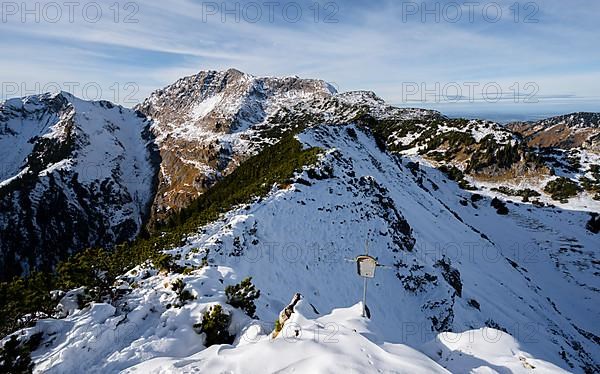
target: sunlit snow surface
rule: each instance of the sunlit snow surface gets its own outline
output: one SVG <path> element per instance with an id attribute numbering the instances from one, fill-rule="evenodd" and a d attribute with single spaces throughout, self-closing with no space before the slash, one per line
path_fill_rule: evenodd
<path id="1" fill-rule="evenodd" d="M 585 230 L 588 213 L 558 208 L 536 208 L 527 204 L 508 203 L 509 215 L 499 216 L 486 199 L 470 204 L 470 193 L 460 189 L 437 171 L 426 167 L 413 176 L 403 160 L 381 152 L 370 137 L 352 126 L 323 126 L 308 130 L 298 137 L 306 144 L 324 149 L 320 167 L 334 170 L 328 179 L 310 179 L 305 171 L 300 177 L 305 181 L 281 190 L 274 189 L 268 197 L 232 211 L 189 238 L 186 244 L 167 252 L 181 256 L 181 265 L 200 265 L 208 249 L 210 266 L 187 274 L 161 274 L 138 267 L 122 277 L 123 288 L 132 290 L 116 307 L 97 303 L 64 319 L 43 321 L 26 333 L 45 331 L 45 341 L 33 355 L 37 372 L 64 373 L 161 372 L 223 372 L 246 373 L 279 372 L 320 373 L 358 372 L 411 373 L 417 372 L 542 373 L 567 371 L 582 372 L 582 364 L 599 365 L 600 349 L 591 338 L 599 335 L 598 278 L 598 237 Z M 258 321 L 253 321 L 242 312 L 223 304 L 232 317 L 230 332 L 238 336 L 233 346 L 203 347 L 203 336 L 193 329 L 210 305 L 225 302 L 224 288 L 250 275 L 262 294 L 257 303 Z M 369 240 L 369 252 L 391 268 L 378 269 L 375 279 L 369 282 L 368 304 L 372 317 L 369 322 L 359 317 L 362 283 L 349 259 L 365 251 L 365 240 Z M 285 333 L 274 340 L 269 335 L 278 314 L 297 291 L 304 296 Z M 462 292 L 460 297 L 435 264 L 444 256 L 460 273 Z M 177 299 L 169 284 L 181 278 L 196 299 L 179 308 L 170 306 Z M 412 251 L 401 247 L 393 227 L 404 218 L 410 226 L 416 243 Z M 409 291 L 397 275 L 430 275 L 437 279 Z M 448 329 L 460 335 L 440 334 L 432 329 L 434 319 L 448 318 Z"/>

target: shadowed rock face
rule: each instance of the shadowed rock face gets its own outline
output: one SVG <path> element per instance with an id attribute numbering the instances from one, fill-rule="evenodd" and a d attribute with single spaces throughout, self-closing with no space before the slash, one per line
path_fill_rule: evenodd
<path id="1" fill-rule="evenodd" d="M 582 113 L 584 112 L 554 117 L 535 122 L 522 123 L 521 122 L 509 124 L 508 128 L 524 137 L 529 146 L 546 148 L 553 147 L 568 149 L 580 147 L 586 148 L 597 151 L 600 150 L 600 114 L 596 113 Z"/>
<path id="2" fill-rule="evenodd" d="M 149 123 L 136 112 L 105 102 L 85 102 L 65 93 L 54 95 L 49 94 L 9 100 L 0 105 L 0 156 L 5 163 L 0 173 L 0 281 L 29 272 L 34 269 L 50 270 L 61 260 L 82 249 L 93 246 L 109 247 L 117 243 L 135 238 L 146 219 L 155 183 L 154 178 L 158 164 L 157 154 L 152 148 L 152 136 L 149 131 Z"/>

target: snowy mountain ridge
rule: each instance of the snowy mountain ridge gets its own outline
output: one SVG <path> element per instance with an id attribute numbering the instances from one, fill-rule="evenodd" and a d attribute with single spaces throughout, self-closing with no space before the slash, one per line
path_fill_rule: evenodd
<path id="1" fill-rule="evenodd" d="M 134 238 L 141 229 L 153 195 L 156 158 L 151 136 L 148 130 L 149 123 L 132 110 L 119 107 L 107 102 L 85 102 L 65 92 L 8 100 L 0 106 L 0 156 L 5 162 L 0 175 L 0 265 L 3 270 L 2 280 L 36 268 L 50 270 L 65 256 L 82 247 L 114 244 Z M 48 253 L 43 250 L 51 246 L 54 250 Z M 56 211 L 60 211 L 65 216 L 56 216 Z"/>
<path id="2" fill-rule="evenodd" d="M 0 233 L 3 245 L 22 250 L 9 227 L 20 225 L 23 239 L 65 244 L 54 257 L 34 252 L 32 264 L 41 259 L 50 263 L 88 245 L 107 246 L 134 238 L 146 220 L 173 217 L 179 208 L 206 209 L 194 199 L 219 189 L 222 183 L 244 190 L 255 174 L 242 167 L 256 154 L 283 160 L 268 152 L 273 144 L 287 143 L 318 151 L 318 159 L 297 169 L 295 177 L 261 185 L 266 192 L 217 211 L 215 217 L 190 229 L 181 218 L 173 223 L 188 230 L 182 238 L 154 249 L 176 264 L 165 268 L 148 261 L 124 270 L 108 285 L 111 297 L 90 295 L 90 288 L 60 289 L 56 313 L 15 334 L 22 342 L 40 339 L 31 351 L 35 372 L 241 372 L 337 372 L 342 369 L 361 372 L 594 372 L 600 370 L 598 311 L 599 274 L 597 221 L 600 156 L 592 149 L 530 148 L 519 134 L 490 121 L 452 119 L 430 110 L 393 108 L 369 91 L 337 93 L 324 81 L 289 78 L 261 78 L 232 70 L 201 72 L 156 92 L 135 111 L 103 102 L 84 102 L 65 93 L 9 100 L 0 105 L 0 145 L 10 163 L 1 172 L 0 195 L 6 227 Z M 365 251 L 365 241 L 371 254 L 385 265 L 369 283 L 367 303 L 372 318 L 360 318 L 361 281 L 351 260 Z M 232 304 L 226 289 L 249 277 L 261 292 L 256 302 L 256 316 Z M 208 333 L 199 328 L 218 304 L 225 313 L 231 344 L 210 345 Z M 295 293 L 304 295 L 276 338 L 276 322 Z M 91 269 L 99 280 L 105 275 L 100 262 Z M 165 237 L 167 224 L 147 235 Z M 28 221 L 40 227 L 27 228 Z"/>
<path id="3" fill-rule="evenodd" d="M 116 305 L 94 304 L 79 310 L 76 306 L 65 319 L 41 321 L 26 334 L 43 332 L 44 342 L 32 355 L 39 372 L 77 372 L 83 364 L 89 372 L 143 371 L 172 372 L 199 369 L 219 371 L 256 372 L 249 355 L 265 350 L 272 353 L 270 369 L 327 372 L 344 367 L 359 371 L 380 370 L 394 372 L 444 370 L 463 373 L 469 369 L 524 372 L 596 371 L 598 365 L 596 288 L 597 237 L 585 231 L 585 213 L 554 208 L 529 208 L 526 204 L 511 203 L 509 216 L 499 215 L 486 198 L 474 199 L 434 169 L 416 168 L 405 161 L 381 151 L 372 137 L 354 126 L 326 126 L 309 129 L 298 136 L 304 144 L 324 149 L 320 163 L 303 171 L 288 188 L 274 189 L 268 197 L 231 211 L 188 237 L 184 244 L 168 250 L 182 267 L 195 269 L 186 274 L 159 273 L 143 265 L 122 276 L 119 288 L 128 292 Z M 339 358 L 333 366 L 320 366 L 323 359 L 299 359 L 294 344 L 273 343 L 269 336 L 273 322 L 289 298 L 298 291 L 306 298 L 293 320 L 306 328 L 299 342 L 327 356 L 332 348 Z M 363 252 L 365 237 L 374 256 L 394 269 L 380 271 L 370 286 L 367 300 L 372 318 L 365 329 L 356 303 L 361 297 L 360 281 L 352 265 L 344 260 Z M 208 308 L 219 302 L 231 316 L 230 332 L 238 337 L 234 345 L 206 348 L 194 325 L 202 320 Z M 256 304 L 257 321 L 225 303 L 224 288 L 250 275 L 262 294 Z M 490 342 L 483 338 L 465 344 L 436 335 L 449 330 L 460 333 L 490 327 Z M 336 331 L 340 346 L 310 340 L 316 325 L 326 335 Z M 177 294 L 171 287 L 179 279 L 194 298 L 177 307 Z M 351 352 L 362 346 L 366 357 L 363 362 Z M 416 351 L 428 353 L 429 360 Z"/>
<path id="4" fill-rule="evenodd" d="M 262 78 L 249 75 L 233 69 L 221 72 L 205 71 L 193 76 L 183 78 L 171 85 L 155 92 L 137 108 L 154 122 L 152 129 L 156 137 L 162 159 L 159 189 L 153 212 L 157 218 L 164 217 L 174 210 L 182 208 L 217 181 L 221 176 L 229 173 L 243 160 L 274 140 L 272 135 L 264 134 L 274 126 L 267 123 L 274 114 L 284 110 L 290 110 L 294 105 L 331 96 L 336 90 L 323 81 L 290 77 L 284 78 L 266 77 Z"/>

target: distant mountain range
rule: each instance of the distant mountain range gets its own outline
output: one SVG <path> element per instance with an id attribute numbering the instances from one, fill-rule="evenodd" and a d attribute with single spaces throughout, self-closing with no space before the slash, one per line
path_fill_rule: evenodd
<path id="1" fill-rule="evenodd" d="M 525 139 L 528 145 L 534 147 L 550 147 L 568 149 L 580 147 L 590 148 L 596 151 L 600 150 L 600 113 L 575 113 L 566 115 L 554 117 L 534 122 L 520 123 L 512 123 L 508 125 L 510 129 L 522 135 Z"/>

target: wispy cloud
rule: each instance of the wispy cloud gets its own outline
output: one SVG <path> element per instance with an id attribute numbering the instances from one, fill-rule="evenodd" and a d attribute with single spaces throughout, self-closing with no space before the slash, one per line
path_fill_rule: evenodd
<path id="1" fill-rule="evenodd" d="M 457 23 L 448 21 L 454 14 L 439 14 L 440 23 L 431 14 L 422 23 L 422 13 L 427 9 L 447 9 L 451 1 L 418 1 L 409 6 L 407 2 L 389 1 L 370 2 L 368 6 L 359 1 L 321 2 L 316 13 L 313 2 L 280 2 L 271 20 L 264 5 L 259 21 L 253 24 L 244 18 L 257 18 L 248 2 L 237 3 L 248 13 L 240 15 L 240 23 L 230 11 L 224 23 L 218 11 L 235 9 L 235 2 L 168 1 L 148 0 L 126 9 L 127 2 L 119 3 L 118 23 L 109 4 L 102 6 L 103 14 L 97 23 L 86 22 L 77 12 L 72 23 L 64 13 L 59 22 L 21 22 L 16 14 L 0 24 L 3 58 L 0 62 L 0 81 L 33 83 L 58 81 L 95 82 L 107 88 L 116 83 L 135 82 L 140 88 L 135 97 L 140 100 L 152 90 L 168 84 L 177 78 L 204 69 L 222 69 L 234 67 L 259 75 L 297 75 L 320 78 L 333 82 L 342 90 L 363 89 L 373 90 L 392 103 L 401 103 L 403 82 L 418 82 L 427 84 L 461 82 L 497 83 L 506 87 L 516 83 L 535 82 L 539 88 L 540 102 L 563 95 L 573 111 L 586 98 L 595 97 L 600 83 L 600 50 L 594 47 L 600 28 L 594 16 L 600 12 L 599 2 L 547 0 L 533 4 L 538 8 L 526 8 L 527 2 L 519 4 L 518 18 L 512 9 L 515 1 L 498 1 L 503 16 L 496 22 L 491 22 L 482 15 L 482 9 L 492 2 L 483 2 L 475 9 L 472 22 L 463 4 L 463 15 Z M 303 15 L 294 23 L 281 12 L 287 6 L 289 17 L 299 7 Z M 135 10 L 131 18 L 138 23 L 126 23 L 123 18 Z M 526 16 L 534 17 L 537 23 L 524 22 Z M 114 100 L 110 92 L 104 92 L 105 98 Z M 514 110 L 514 103 L 501 110 Z M 527 110 L 536 111 L 535 104 Z"/>

